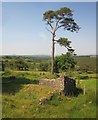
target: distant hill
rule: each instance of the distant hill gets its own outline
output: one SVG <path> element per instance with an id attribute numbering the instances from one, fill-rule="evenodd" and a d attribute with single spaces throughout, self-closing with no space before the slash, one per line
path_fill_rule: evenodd
<path id="1" fill-rule="evenodd" d="M 31 60 L 47 60 L 51 59 L 51 56 L 47 55 L 3 55 L 2 58 L 11 59 L 23 58 L 22 59 L 33 61 Z"/>

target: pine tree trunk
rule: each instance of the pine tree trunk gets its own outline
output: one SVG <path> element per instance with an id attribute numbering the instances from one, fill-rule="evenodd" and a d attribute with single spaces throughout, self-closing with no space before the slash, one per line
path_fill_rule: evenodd
<path id="1" fill-rule="evenodd" d="M 55 32 L 53 32 L 52 37 L 52 64 L 51 69 L 51 73 L 54 74 L 54 42 Z"/>

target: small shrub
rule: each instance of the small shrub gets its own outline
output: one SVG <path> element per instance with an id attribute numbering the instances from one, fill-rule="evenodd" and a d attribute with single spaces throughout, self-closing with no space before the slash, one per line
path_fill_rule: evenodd
<path id="1" fill-rule="evenodd" d="M 9 70 L 5 70 L 4 74 L 2 75 L 6 76 L 10 76 L 11 75 L 11 71 Z"/>
<path id="2" fill-rule="evenodd" d="M 54 94 L 53 95 L 49 101 L 48 100 L 48 104 L 55 106 L 58 106 L 60 102 L 60 100 L 58 98 L 58 93 Z"/>

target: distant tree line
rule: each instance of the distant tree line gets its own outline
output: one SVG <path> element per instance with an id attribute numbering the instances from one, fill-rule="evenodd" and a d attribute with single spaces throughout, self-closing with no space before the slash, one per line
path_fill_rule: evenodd
<path id="1" fill-rule="evenodd" d="M 37 60 L 31 61 L 30 61 L 28 57 L 28 60 L 21 57 L 13 57 L 13 58 L 9 56 L 10 57 L 4 57 L 2 63 L 2 70 L 4 71 L 6 69 L 15 70 L 19 70 L 24 71 L 28 70 L 43 71 L 50 71 L 51 69 L 51 59 L 46 60 L 44 59 L 45 60 L 39 59 L 39 61 L 37 57 Z M 73 56 L 69 53 L 65 54 L 64 54 L 60 56 L 55 57 L 54 68 L 55 72 L 59 72 L 66 71 L 70 69 L 73 69 L 75 66 L 76 62 L 74 60 Z"/>
<path id="2" fill-rule="evenodd" d="M 35 71 L 43 71 L 50 72 L 51 70 L 51 58 L 40 58 L 42 57 L 38 58 L 38 57 L 33 59 L 33 57 L 28 57 L 28 58 L 23 56 L 19 57 L 11 56 L 7 56 L 2 58 L 2 71 L 9 69 L 9 70 L 13 70 L 28 71 L 26 70 Z M 87 58 L 82 58 L 77 56 L 73 56 L 73 55 L 67 52 L 66 54 L 63 54 L 59 56 L 56 56 L 54 60 L 54 72 L 58 73 L 61 72 L 66 72 L 70 70 L 82 71 L 85 72 L 96 71 L 96 65 L 94 61 L 97 59 L 95 58 L 91 58 L 85 57 Z"/>
<path id="3" fill-rule="evenodd" d="M 2 62 L 2 71 L 6 70 L 4 69 L 9 69 L 14 70 L 12 69 L 17 70 L 28 70 L 29 68 L 28 64 L 22 59 L 20 58 L 15 59 L 11 59 L 7 58 L 8 59 L 3 59 Z"/>

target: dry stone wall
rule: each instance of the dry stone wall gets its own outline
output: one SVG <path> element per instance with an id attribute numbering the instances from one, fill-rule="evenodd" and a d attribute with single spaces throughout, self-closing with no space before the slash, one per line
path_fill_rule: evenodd
<path id="1" fill-rule="evenodd" d="M 61 77 L 56 79 L 43 79 L 39 81 L 39 85 L 43 85 L 54 88 L 56 90 L 60 91 L 64 91 L 64 94 L 67 96 L 77 95 L 78 94 L 76 86 L 76 81 L 74 79 L 70 78 L 63 76 L 65 77 Z"/>
<path id="2" fill-rule="evenodd" d="M 54 88 L 57 90 L 64 90 L 64 77 L 59 77 L 61 78 L 53 79 L 42 79 L 39 81 L 39 85 L 43 85 Z"/>

